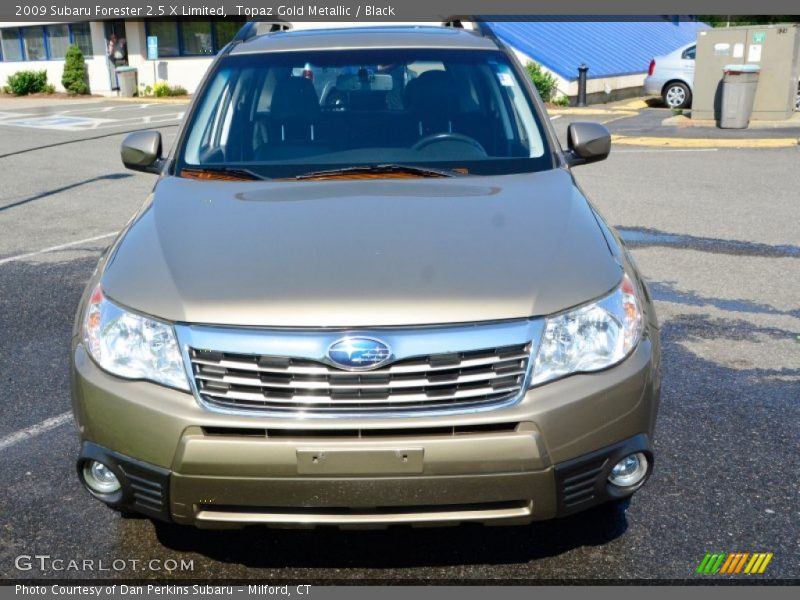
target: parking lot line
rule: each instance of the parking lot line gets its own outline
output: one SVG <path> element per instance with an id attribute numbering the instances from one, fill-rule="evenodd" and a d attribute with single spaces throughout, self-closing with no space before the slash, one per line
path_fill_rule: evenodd
<path id="1" fill-rule="evenodd" d="M 56 428 L 70 421 L 72 417 L 71 411 L 69 411 L 44 420 L 36 424 L 21 430 L 19 430 L 1 439 L 0 440 L 0 451 L 26 440 Z"/>
<path id="2" fill-rule="evenodd" d="M 2 265 L 47 253 L 65 249 L 85 243 L 103 239 L 117 235 L 117 231 L 108 233 L 67 243 L 42 249 L 40 250 L 0 259 L 0 265 Z"/>

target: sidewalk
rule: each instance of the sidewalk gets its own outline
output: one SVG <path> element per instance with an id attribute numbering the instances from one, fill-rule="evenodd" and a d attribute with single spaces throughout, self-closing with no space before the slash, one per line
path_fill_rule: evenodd
<path id="1" fill-rule="evenodd" d="M 797 146 L 800 141 L 800 112 L 787 121 L 752 121 L 749 129 L 719 129 L 714 121 L 693 122 L 684 115 L 673 116 L 669 109 L 651 106 L 644 98 L 582 108 L 574 107 L 549 109 L 548 114 L 561 116 L 570 121 L 578 121 L 583 118 L 605 124 L 611 130 L 613 143 L 625 145 L 682 148 L 783 148 Z"/>
<path id="2" fill-rule="evenodd" d="M 99 103 L 108 99 L 100 96 L 77 96 L 69 98 L 58 97 L 54 98 L 46 96 L 19 96 L 19 97 L 0 94 L 0 111 L 49 107 L 68 106 L 78 104 Z"/>
<path id="3" fill-rule="evenodd" d="M 128 103 L 161 104 L 188 104 L 192 98 L 191 96 L 167 96 L 163 97 L 147 96 L 123 97 L 125 96 L 110 96 L 104 99 L 115 102 Z"/>

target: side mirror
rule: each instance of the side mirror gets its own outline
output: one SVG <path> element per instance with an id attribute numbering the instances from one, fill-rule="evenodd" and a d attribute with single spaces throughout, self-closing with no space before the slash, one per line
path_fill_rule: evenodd
<path id="1" fill-rule="evenodd" d="M 576 166 L 604 160 L 609 155 L 611 147 L 611 138 L 610 133 L 606 127 L 600 124 L 591 122 L 580 122 L 570 124 L 567 131 L 568 147 L 567 159 L 570 166 Z"/>
<path id="2" fill-rule="evenodd" d="M 163 166 L 162 151 L 162 142 L 160 132 L 148 130 L 131 133 L 124 138 L 121 145 L 121 158 L 125 167 L 134 170 L 160 174 Z"/>

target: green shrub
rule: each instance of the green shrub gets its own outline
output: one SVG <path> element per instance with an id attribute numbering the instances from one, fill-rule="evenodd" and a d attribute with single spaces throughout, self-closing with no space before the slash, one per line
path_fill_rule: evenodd
<path id="1" fill-rule="evenodd" d="M 568 96 L 564 95 L 562 95 L 552 100 L 552 103 L 556 105 L 557 106 L 566 107 L 570 105 L 570 100 Z"/>
<path id="2" fill-rule="evenodd" d="M 47 81 L 47 72 L 43 70 L 41 71 L 19 71 L 7 77 L 7 87 L 9 92 L 18 96 L 22 96 L 34 93 L 38 93 L 46 91 Z"/>
<path id="3" fill-rule="evenodd" d="M 552 74 L 542 69 L 540 64 L 530 61 L 525 66 L 526 72 L 533 82 L 539 93 L 543 101 L 547 102 L 552 100 L 557 90 L 557 80 Z"/>
<path id="4" fill-rule="evenodd" d="M 153 87 L 153 94 L 157 97 L 180 96 L 188 94 L 187 90 L 181 86 L 171 86 L 166 82 L 156 82 Z"/>
<path id="5" fill-rule="evenodd" d="M 89 93 L 88 77 L 86 64 L 83 54 L 76 44 L 71 44 L 66 53 L 63 73 L 61 83 L 68 93 L 84 95 Z"/>

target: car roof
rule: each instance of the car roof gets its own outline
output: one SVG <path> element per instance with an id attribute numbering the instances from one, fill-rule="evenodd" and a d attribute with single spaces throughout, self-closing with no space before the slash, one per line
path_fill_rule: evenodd
<path id="1" fill-rule="evenodd" d="M 499 46 L 493 39 L 465 29 L 446 27 L 422 26 L 387 26 L 383 27 L 354 27 L 335 29 L 288 30 L 257 36 L 232 47 L 230 55 L 283 51 L 349 50 L 358 49 L 407 48 L 427 48 L 497 50 Z"/>

